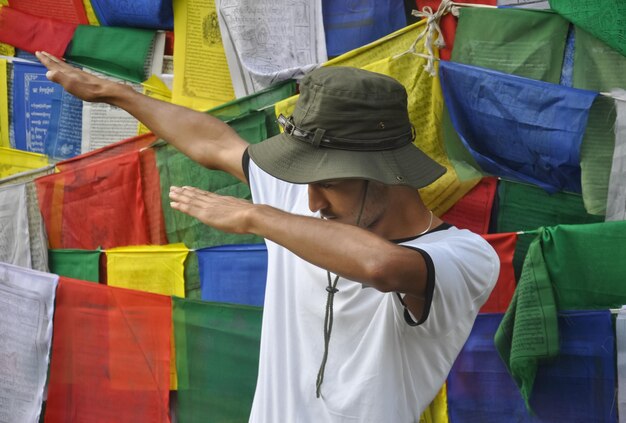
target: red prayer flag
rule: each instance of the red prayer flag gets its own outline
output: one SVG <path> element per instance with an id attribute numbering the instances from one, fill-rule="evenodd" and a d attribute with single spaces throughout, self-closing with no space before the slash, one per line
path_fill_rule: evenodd
<path id="1" fill-rule="evenodd" d="M 99 247 L 109 248 L 120 246 L 149 244 L 149 226 L 143 196 L 139 152 L 132 151 L 125 154 L 90 163 L 85 166 L 42 177 L 35 180 L 40 208 L 46 227 L 50 248 L 76 248 L 93 250 Z"/>
<path id="2" fill-rule="evenodd" d="M 170 347 L 172 331 L 171 297 L 95 284 L 61 277 L 57 288 L 53 338 L 45 422 L 49 423 L 81 421 L 98 422 L 169 422 L 169 379 Z"/>
<path id="3" fill-rule="evenodd" d="M 36 51 L 45 51 L 59 57 L 63 56 L 75 32 L 77 25 L 34 16 L 19 11 L 11 7 L 0 7 L 0 42 L 2 42 L 33 53 Z"/>
<path id="4" fill-rule="evenodd" d="M 450 60 L 453 47 L 457 23 L 457 18 L 449 13 L 442 17 L 440 24 L 446 46 L 445 48 L 440 49 L 440 58 L 443 60 Z M 433 12 L 436 12 L 442 0 L 416 0 L 416 7 L 421 11 L 426 5 L 432 8 Z M 468 0 L 463 3 L 490 5 L 495 7 L 498 0 Z"/>
<path id="5" fill-rule="evenodd" d="M 495 286 L 488 299 L 479 312 L 482 313 L 504 313 L 507 309 L 515 291 L 516 285 L 515 275 L 513 265 L 513 259 L 517 237 L 517 233 L 498 233 L 494 234 L 483 234 L 482 237 L 489 242 L 498 254 L 500 261 L 500 274 Z"/>
<path id="6" fill-rule="evenodd" d="M 476 186 L 463 197 L 440 218 L 446 222 L 456 226 L 461 229 L 468 229 L 473 232 L 479 234 L 485 234 L 489 231 L 490 218 L 497 187 L 497 178 L 493 177 L 484 177 Z"/>
<path id="7" fill-rule="evenodd" d="M 89 23 L 82 0 L 10 0 L 10 6 L 15 9 L 38 17 L 54 19 L 58 21 L 75 24 L 83 24 L 88 25 Z"/>

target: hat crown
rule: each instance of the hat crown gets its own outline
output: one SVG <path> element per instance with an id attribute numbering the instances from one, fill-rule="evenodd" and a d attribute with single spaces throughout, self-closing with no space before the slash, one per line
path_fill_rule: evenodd
<path id="1" fill-rule="evenodd" d="M 329 67 L 315 70 L 304 77 L 300 84 L 300 96 L 293 114 L 294 125 L 307 131 L 324 130 L 327 137 L 358 141 L 376 141 L 381 139 L 394 138 L 406 136 L 408 142 L 411 138 L 411 125 L 408 115 L 406 90 L 398 81 L 385 75 L 349 67 Z"/>

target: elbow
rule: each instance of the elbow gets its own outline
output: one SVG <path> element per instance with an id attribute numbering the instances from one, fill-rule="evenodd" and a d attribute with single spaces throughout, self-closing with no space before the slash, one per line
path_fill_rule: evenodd
<path id="1" fill-rule="evenodd" d="M 375 260 L 368 265 L 367 273 L 370 284 L 378 290 L 385 293 L 397 291 L 398 283 L 397 285 L 393 265 L 387 261 L 381 260 Z"/>

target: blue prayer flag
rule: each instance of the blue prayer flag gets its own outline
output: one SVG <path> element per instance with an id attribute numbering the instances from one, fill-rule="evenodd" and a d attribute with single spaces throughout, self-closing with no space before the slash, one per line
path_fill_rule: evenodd
<path id="1" fill-rule="evenodd" d="M 153 29 L 173 30 L 173 14 L 172 1 L 156 0 L 135 0 L 131 1 L 123 0 L 91 0 L 91 3 L 101 25 L 107 26 L 130 27 Z"/>
<path id="2" fill-rule="evenodd" d="M 477 67 L 442 61 L 439 66 L 444 99 L 453 124 L 463 143 L 483 170 L 488 173 L 536 185 L 551 193 L 559 191 L 581 192 L 580 169 L 580 149 L 590 108 L 598 93 L 590 91 L 566 87 Z"/>
<path id="3" fill-rule="evenodd" d="M 407 25 L 406 14 L 404 7 L 404 0 L 381 0 L 371 1 L 333 0 L 323 0 L 322 4 L 327 53 L 329 57 L 334 57 L 367 44 L 393 32 Z"/>
<path id="4" fill-rule="evenodd" d="M 559 314 L 560 354 L 554 361 L 539 366 L 530 403 L 535 415 L 529 414 L 519 391 L 496 351 L 493 338 L 503 314 L 481 314 L 477 318 L 469 338 L 450 372 L 447 387 L 449 417 L 451 422 L 475 423 L 538 422 L 616 422 L 615 385 L 615 343 L 610 311 L 579 311 L 563 312 Z"/>
<path id="5" fill-rule="evenodd" d="M 241 244 L 237 245 L 226 245 L 201 249 L 196 251 L 198 259 L 201 290 L 201 298 L 206 301 L 232 303 L 254 306 L 263 306 L 267 273 L 267 249 L 265 244 Z"/>

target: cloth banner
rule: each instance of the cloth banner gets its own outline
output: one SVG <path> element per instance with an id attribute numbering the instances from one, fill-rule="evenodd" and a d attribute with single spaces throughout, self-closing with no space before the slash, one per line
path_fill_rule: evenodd
<path id="1" fill-rule="evenodd" d="M 94 10 L 101 25 L 107 26 L 126 27 L 173 30 L 173 13 L 171 1 L 137 0 L 130 2 L 118 0 L 91 0 Z"/>
<path id="2" fill-rule="evenodd" d="M 420 417 L 419 423 L 449 423 L 448 410 L 447 388 L 445 382 L 444 384 L 431 403 L 424 411 Z"/>
<path id="3" fill-rule="evenodd" d="M 0 59 L 0 87 L 6 87 L 6 89 L 0 90 L 0 147 L 9 148 L 10 146 L 10 134 L 11 130 L 9 124 L 9 108 L 13 106 L 9 102 L 9 84 L 11 75 L 10 75 L 8 63 L 6 59 Z M 2 51 L 5 44 L 0 44 L 0 55 L 5 55 L 6 51 Z"/>
<path id="4" fill-rule="evenodd" d="M 589 2 L 582 0 L 549 0 L 550 8 L 558 13 L 578 27 L 582 28 L 592 34 L 617 51 L 626 57 L 626 46 L 624 43 L 624 18 L 626 15 L 626 5 L 622 2 L 610 0 L 604 0 Z"/>
<path id="5" fill-rule="evenodd" d="M 184 297 L 184 270 L 183 265 L 189 251 L 182 243 L 159 246 L 137 246 L 110 248 L 106 250 L 107 266 L 107 282 L 109 286 L 113 286 L 130 289 L 134 289 L 163 295 Z"/>
<path id="6" fill-rule="evenodd" d="M 2 407 L 0 407 L 0 422 L 35 422 L 39 420 L 47 374 L 52 333 L 52 322 L 58 276 L 6 264 L 0 263 L 0 328 L 2 339 L 0 343 L 0 392 L 2 392 Z"/>
<path id="7" fill-rule="evenodd" d="M 57 249 L 74 248 L 92 250 L 102 247 L 107 248 L 123 245 L 142 245 L 149 244 L 149 229 L 142 192 L 139 153 L 135 151 L 88 164 L 82 167 L 39 178 L 35 181 L 37 187 L 39 203 L 48 234 L 50 248 Z"/>
<path id="8" fill-rule="evenodd" d="M 504 313 L 507 309 L 515 292 L 516 284 L 516 280 L 513 265 L 513 259 L 517 238 L 517 233 L 498 233 L 496 234 L 482 234 L 483 238 L 489 242 L 496 252 L 500 260 L 500 274 L 495 286 L 486 302 L 480 309 L 479 313 Z"/>
<path id="9" fill-rule="evenodd" d="M 483 170 L 487 172 L 537 185 L 549 192 L 563 191 L 580 192 L 580 148 L 590 108 L 598 93 L 575 89 L 505 74 L 500 72 L 449 62 L 441 62 L 440 69 L 444 98 L 453 124 L 463 143 Z"/>
<path id="10" fill-rule="evenodd" d="M 208 301 L 239 304 L 263 307 L 267 273 L 267 249 L 265 244 L 252 244 L 250 245 L 229 245 L 202 249 L 196 251 L 198 258 L 202 299 Z"/>
<path id="11" fill-rule="evenodd" d="M 65 56 L 70 61 L 119 78 L 139 83 L 147 79 L 145 65 L 150 59 L 150 51 L 153 46 L 156 31 L 136 28 L 105 27 L 86 25 L 79 25 L 76 29 L 72 42 Z"/>
<path id="12" fill-rule="evenodd" d="M 599 95 L 590 112 L 587 130 L 584 137 L 581 150 L 581 161 L 582 193 L 586 209 L 592 214 L 604 215 L 606 211 L 608 188 L 610 177 L 610 172 L 615 143 L 615 136 L 614 127 L 616 116 L 614 99 Z M 573 87 L 603 92 L 608 92 L 617 87 L 626 87 L 626 58 L 592 35 L 580 28 L 576 28 L 576 40 L 573 76 Z"/>
<path id="13" fill-rule="evenodd" d="M 56 21 L 51 19 L 38 17 L 25 13 L 21 12 L 13 7 L 0 7 L 0 41 L 33 53 L 36 51 L 46 51 L 58 57 L 63 56 L 75 32 L 77 25 Z"/>
<path id="14" fill-rule="evenodd" d="M 453 49 L 458 19 L 450 13 L 442 17 L 439 23 L 445 44 L 445 48 L 440 48 L 440 52 L 442 60 L 450 60 L 452 49 Z M 411 2 L 416 4 L 418 10 L 422 11 L 426 7 L 430 7 L 434 13 L 436 12 L 441 4 L 441 0 L 416 0 Z M 496 6 L 496 0 L 471 0 L 463 2 L 465 3 L 490 5 L 492 6 Z M 483 24 L 489 24 L 489 22 L 484 22 Z"/>
<path id="15" fill-rule="evenodd" d="M 140 159 L 142 192 L 149 229 L 149 244 L 160 245 L 168 243 L 163 212 L 161 205 L 161 186 L 156 161 L 156 151 L 149 147 L 158 139 L 151 133 L 120 141 L 67 160 L 57 163 L 56 167 L 60 172 L 78 169 L 106 159 L 111 159 L 130 152 L 139 151 Z"/>
<path id="16" fill-rule="evenodd" d="M 9 148 L 0 147 L 0 178 L 3 178 L 23 172 L 32 170 L 42 168 L 48 165 L 48 157 L 42 154 L 32 153 Z"/>
<path id="17" fill-rule="evenodd" d="M 31 268 L 32 263 L 31 258 L 31 254 L 28 218 L 27 193 L 26 186 L 23 182 L 22 184 L 11 185 L 0 187 L 0 262 L 27 268 Z"/>
<path id="18" fill-rule="evenodd" d="M 485 234 L 489 232 L 492 209 L 497 189 L 497 178 L 491 177 L 484 177 L 475 187 L 464 196 L 445 213 L 441 217 L 444 221 L 461 229 L 467 229 L 478 234 Z"/>
<path id="19" fill-rule="evenodd" d="M 56 249 L 51 249 L 49 252 L 49 260 L 50 272 L 65 277 L 86 281 L 99 283 L 99 267 L 101 250 Z"/>
<path id="20" fill-rule="evenodd" d="M 24 110 L 24 113 L 13 113 L 13 118 L 15 141 L 15 147 L 21 150 L 45 154 L 57 159 L 65 159 L 79 154 L 81 149 L 82 121 L 82 101 L 66 92 L 60 85 L 48 80 L 46 76 L 47 68 L 37 63 L 17 63 L 13 63 L 14 71 L 13 94 L 13 110 Z"/>
<path id="21" fill-rule="evenodd" d="M 495 337 L 497 349 L 518 384 L 525 400 L 529 399 L 537 366 L 540 361 L 555 357 L 559 350 L 559 335 L 556 324 L 556 311 L 568 309 L 598 309 L 616 307 L 626 304 L 626 287 L 623 283 L 623 276 L 626 269 L 626 263 L 622 258 L 622 247 L 626 241 L 626 221 L 582 225 L 561 225 L 542 229 L 537 237 L 530 245 L 515 295 Z"/>
<path id="22" fill-rule="evenodd" d="M 535 236 L 533 231 L 543 226 L 554 226 L 560 224 L 580 224 L 601 222 L 603 217 L 591 215 L 585 211 L 582 196 L 568 193 L 556 193 L 551 195 L 536 187 L 500 179 L 498 187 L 498 200 L 497 232 L 511 232 L 528 231 L 530 234 L 520 234 L 517 241 L 514 259 L 514 265 L 518 278 L 521 272 L 523 261 L 531 241 Z"/>
<path id="23" fill-rule="evenodd" d="M 626 422 L 626 310 L 623 306 L 619 312 L 615 324 L 617 358 L 617 377 L 618 414 L 620 423 Z"/>
<path id="24" fill-rule="evenodd" d="M 139 422 L 144 421 L 169 423 L 169 384 L 170 348 L 172 326 L 170 297 L 73 280 L 68 278 L 61 278 L 58 290 L 54 320 L 55 332 L 52 349 L 46 416 L 46 423 L 74 421 L 77 416 L 88 416 L 92 421 Z"/>
<path id="25" fill-rule="evenodd" d="M 469 423 L 534 422 L 617 422 L 615 399 L 615 366 L 614 337 L 610 313 L 606 310 L 598 311 L 581 311 L 561 312 L 558 317 L 558 325 L 561 338 L 560 353 L 556 359 L 540 366 L 537 372 L 535 387 L 530 403 L 534 414 L 527 411 L 517 388 L 497 354 L 493 339 L 494 334 L 502 318 L 502 314 L 484 314 L 478 316 L 468 340 L 453 366 L 448 379 L 448 407 L 451 421 Z"/>
<path id="26" fill-rule="evenodd" d="M 198 421 L 207 422 L 246 421 L 249 417 L 257 378 L 261 327 L 262 309 L 255 307 L 232 305 L 186 300 L 173 297 L 174 307 L 173 315 L 176 343 L 176 358 L 179 381 L 176 414 L 179 422 Z"/>
<path id="27" fill-rule="evenodd" d="M 323 0 L 322 4 L 327 53 L 329 57 L 337 56 L 365 45 L 406 26 L 407 25 L 403 0 L 388 0 L 372 2 L 356 3 L 345 0 Z"/>
<path id="28" fill-rule="evenodd" d="M 620 89 L 616 89 L 612 91 L 612 95 L 615 99 L 617 117 L 615 125 L 615 144 L 608 188 L 606 221 L 621 220 L 626 220 L 626 90 Z"/>
<path id="29" fill-rule="evenodd" d="M 0 190 L 4 187 L 19 184 L 26 184 L 26 202 L 29 240 L 31 264 L 32 269 L 44 272 L 48 272 L 48 243 L 43 221 L 40 211 L 35 184 L 33 182 L 36 177 L 47 175 L 54 172 L 54 168 L 51 166 L 45 168 L 24 172 L 0 179 Z"/>
<path id="30" fill-rule="evenodd" d="M 59 0 L 55 1 L 47 0 L 10 0 L 10 6 L 15 9 L 32 15 L 44 18 L 48 18 L 63 22 L 77 24 L 89 24 L 82 0 Z"/>

